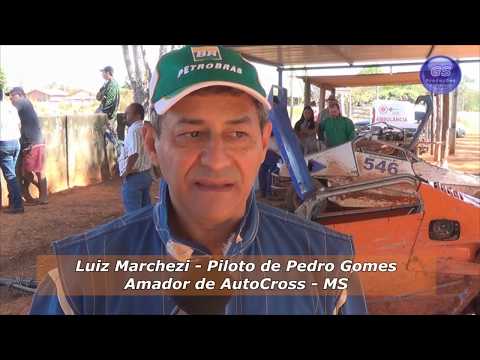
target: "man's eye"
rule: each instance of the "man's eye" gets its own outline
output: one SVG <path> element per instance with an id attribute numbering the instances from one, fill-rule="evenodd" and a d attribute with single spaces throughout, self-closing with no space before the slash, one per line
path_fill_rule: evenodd
<path id="1" fill-rule="evenodd" d="M 245 132 L 237 131 L 233 132 L 232 133 L 232 137 L 237 138 L 235 139 L 239 139 L 247 137 L 249 135 Z"/>
<path id="2" fill-rule="evenodd" d="M 192 131 L 188 132 L 185 132 L 178 135 L 181 138 L 195 138 L 199 137 L 200 133 L 199 131 Z"/>
<path id="3" fill-rule="evenodd" d="M 194 131 L 187 134 L 191 137 L 194 138 L 195 138 L 199 136 L 200 132 L 198 131 Z"/>

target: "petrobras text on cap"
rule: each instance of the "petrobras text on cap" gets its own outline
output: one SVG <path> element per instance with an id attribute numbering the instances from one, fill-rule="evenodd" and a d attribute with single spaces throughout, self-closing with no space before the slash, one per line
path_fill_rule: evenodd
<path id="1" fill-rule="evenodd" d="M 242 68 L 237 66 L 226 63 L 218 62 L 216 63 L 209 63 L 195 64 L 187 65 L 180 69 L 177 76 L 177 79 L 191 72 L 201 70 L 211 70 L 211 69 L 228 71 L 235 72 L 241 75 L 243 72 Z"/>

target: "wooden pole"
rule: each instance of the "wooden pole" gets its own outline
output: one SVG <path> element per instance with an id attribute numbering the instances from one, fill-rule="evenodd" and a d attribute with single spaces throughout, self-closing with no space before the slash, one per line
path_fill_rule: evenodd
<path id="1" fill-rule="evenodd" d="M 440 154 L 439 144 L 441 136 L 441 127 L 442 123 L 441 118 L 441 99 L 439 94 L 435 95 L 436 101 L 436 121 L 434 143 L 435 141 L 434 152 L 434 161 L 437 162 L 439 161 L 439 152 Z"/>
<path id="2" fill-rule="evenodd" d="M 351 118 L 352 114 L 353 111 L 351 110 L 353 109 L 352 106 L 353 105 L 352 102 L 352 94 L 350 90 L 349 97 L 349 104 L 348 102 L 349 110 L 348 117 Z"/>
<path id="3" fill-rule="evenodd" d="M 324 87 L 320 87 L 319 103 L 318 108 L 320 113 L 325 107 L 325 93 L 326 91 Z"/>
<path id="4" fill-rule="evenodd" d="M 343 94 L 343 92 L 341 93 L 340 94 L 340 101 L 341 113 L 342 113 L 344 117 L 346 112 L 345 106 L 344 92 Z"/>
<path id="5" fill-rule="evenodd" d="M 436 120 L 436 110 L 435 97 L 433 93 L 432 94 L 432 107 L 433 105 L 432 111 L 430 125 L 429 139 L 430 143 L 430 155 L 432 155 L 433 157 L 434 151 L 434 132 Z"/>
<path id="6" fill-rule="evenodd" d="M 442 140 L 441 148 L 440 161 L 442 166 L 444 166 L 447 159 L 449 139 L 448 138 L 449 133 L 450 113 L 450 94 L 443 94 L 443 104 L 442 123 L 441 142 Z"/>
<path id="7" fill-rule="evenodd" d="M 311 93 L 310 80 L 307 78 L 305 81 L 304 98 L 304 104 L 305 106 L 310 104 L 311 97 Z"/>
<path id="8" fill-rule="evenodd" d="M 457 87 L 453 93 L 452 105 L 451 118 L 451 123 L 449 135 L 449 155 L 455 155 L 456 135 L 456 123 L 457 117 L 458 95 L 458 89 Z"/>

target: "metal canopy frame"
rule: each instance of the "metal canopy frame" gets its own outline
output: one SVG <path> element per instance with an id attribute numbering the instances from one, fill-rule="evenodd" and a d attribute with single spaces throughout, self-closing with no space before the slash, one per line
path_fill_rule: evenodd
<path id="1" fill-rule="evenodd" d="M 283 72 L 289 72 L 315 70 L 340 69 L 362 68 L 383 67 L 394 67 L 423 65 L 424 61 L 429 58 L 432 54 L 441 45 L 429 45 L 428 51 L 424 54 L 425 60 L 408 62 L 408 60 L 401 60 L 404 62 L 385 62 L 375 63 L 366 61 L 364 64 L 355 64 L 353 59 L 351 58 L 340 49 L 332 45 L 305 45 L 308 46 L 323 46 L 331 53 L 344 61 L 348 65 L 314 65 L 296 66 L 286 65 L 282 63 L 273 62 L 253 55 L 247 54 L 242 52 L 242 49 L 236 49 L 247 60 L 265 65 L 276 67 L 278 74 L 278 84 L 281 88 L 283 84 Z M 458 63 L 476 63 L 480 62 L 480 58 L 473 59 L 457 60 Z M 234 48 L 241 48 L 246 46 L 244 45 L 226 45 L 227 47 Z M 289 49 L 280 49 L 283 51 Z M 263 46 L 255 46 L 259 48 Z"/>
<path id="2" fill-rule="evenodd" d="M 423 65 L 425 62 L 413 62 L 407 63 L 401 62 L 403 63 L 379 63 L 375 64 L 343 65 L 321 66 L 314 66 L 292 67 L 288 67 L 278 66 L 277 70 L 279 74 L 279 87 L 282 87 L 282 73 L 287 71 L 291 72 L 300 71 L 316 70 L 339 69 L 364 68 L 385 67 L 389 67 L 414 66 Z M 457 63 L 480 63 L 480 59 L 470 59 L 468 60 L 457 60 Z"/>

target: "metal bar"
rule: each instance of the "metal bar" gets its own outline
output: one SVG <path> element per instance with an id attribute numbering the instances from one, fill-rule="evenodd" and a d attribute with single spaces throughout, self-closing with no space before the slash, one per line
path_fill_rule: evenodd
<path id="1" fill-rule="evenodd" d="M 382 67 L 399 66 L 408 66 L 423 65 L 425 62 L 414 62 L 410 63 L 391 63 L 371 64 L 355 65 L 347 66 L 343 65 L 335 66 L 314 66 L 306 67 L 308 66 L 302 67 L 282 67 L 282 71 L 297 71 L 316 70 L 335 69 L 358 68 Z M 480 59 L 475 59 L 473 60 L 462 60 L 456 61 L 459 63 L 475 63 L 480 62 Z"/>
<path id="2" fill-rule="evenodd" d="M 409 183 L 415 186 L 419 181 L 415 176 L 409 175 L 397 175 L 387 178 L 383 179 L 379 179 L 364 181 L 355 183 L 355 182 L 349 184 L 336 186 L 334 187 L 328 188 L 324 191 L 316 193 L 323 197 L 339 196 L 348 193 L 373 189 L 386 186 L 395 185 L 401 183 Z"/>
<path id="3" fill-rule="evenodd" d="M 333 217 L 349 215 L 361 215 L 374 213 L 379 212 L 385 212 L 395 210 L 410 208 L 415 208 L 420 206 L 422 204 L 418 203 L 417 204 L 401 205 L 394 206 L 383 208 L 370 208 L 366 209 L 348 210 L 338 211 L 322 214 L 315 216 L 315 220 L 323 219 Z"/>
<path id="4" fill-rule="evenodd" d="M 312 220 L 312 212 L 315 205 L 327 199 L 332 196 L 337 196 L 354 192 L 374 189 L 376 188 L 399 184 L 400 183 L 408 183 L 415 186 L 419 186 L 420 180 L 414 176 L 405 174 L 403 175 L 397 175 L 386 178 L 370 180 L 342 185 L 317 191 L 312 198 L 307 199 L 300 207 L 295 210 L 295 214 L 308 220 Z"/>
<path id="5" fill-rule="evenodd" d="M 283 85 L 283 76 L 282 78 L 283 69 L 281 67 L 277 67 L 278 75 L 278 86 L 281 88 L 283 88 L 282 83 Z"/>

